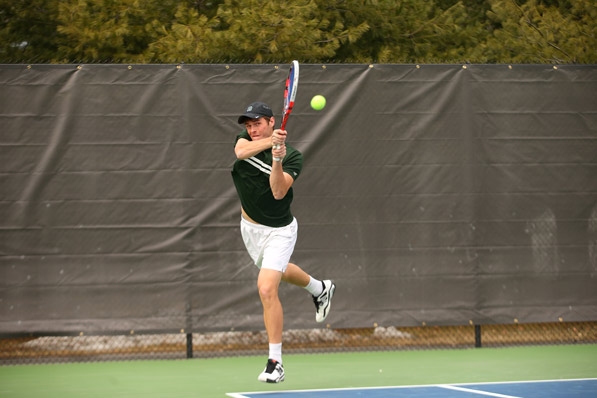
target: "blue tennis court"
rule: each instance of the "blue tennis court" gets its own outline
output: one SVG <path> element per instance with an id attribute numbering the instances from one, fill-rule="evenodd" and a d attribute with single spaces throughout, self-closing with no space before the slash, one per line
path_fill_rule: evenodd
<path id="1" fill-rule="evenodd" d="M 575 379 L 571 380 L 559 380 L 491 383 L 453 384 L 411 386 L 377 387 L 372 388 L 303 390 L 299 391 L 228 393 L 227 395 L 233 398 L 251 398 L 255 397 L 280 398 L 347 398 L 366 397 L 371 398 L 394 397 L 409 398 L 413 397 L 440 398 L 472 398 L 476 396 L 483 397 L 520 398 L 597 398 L 597 379 Z"/>

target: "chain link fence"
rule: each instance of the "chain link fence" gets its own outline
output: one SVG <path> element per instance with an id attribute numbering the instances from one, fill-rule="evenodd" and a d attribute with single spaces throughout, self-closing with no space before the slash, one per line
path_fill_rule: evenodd
<path id="1" fill-rule="evenodd" d="M 558 322 L 553 323 L 444 326 L 399 327 L 374 325 L 370 328 L 348 329 L 334 329 L 328 328 L 284 331 L 284 349 L 285 353 L 301 353 L 390 350 L 443 349 L 458 349 L 478 347 L 499 347 L 523 345 L 562 344 L 597 344 L 597 322 Z M 264 331 L 235 331 L 204 333 L 187 333 L 183 329 L 179 333 L 137 334 L 131 331 L 128 335 L 47 335 L 8 337 L 0 338 L 0 365 L 147 359 L 175 359 L 251 355 L 257 355 L 267 351 L 267 337 Z"/>
<path id="2" fill-rule="evenodd" d="M 326 264 L 326 275 L 344 286 L 348 295 L 335 328 L 299 329 L 313 320 L 304 310 L 288 321 L 283 344 L 286 353 L 498 347 L 515 345 L 597 343 L 597 187 L 595 93 L 597 70 L 593 65 L 482 65 L 302 64 L 300 96 L 307 99 L 324 91 L 330 103 L 325 113 L 315 115 L 305 100 L 293 112 L 298 147 L 308 156 L 312 172 L 300 177 L 304 193 L 295 212 L 301 222 L 301 265 Z M 2 145 L 0 223 L 0 316 L 5 327 L 0 333 L 0 365 L 84 361 L 192 358 L 265 354 L 268 348 L 254 283 L 256 269 L 248 261 L 238 229 L 238 202 L 230 178 L 233 139 L 239 131 L 234 109 L 243 109 L 245 98 L 279 99 L 287 71 L 276 64 L 250 65 L 14 65 L 1 67 Z M 184 317 L 221 332 L 197 333 L 193 330 L 166 330 L 172 325 L 194 325 Z M 305 302 L 298 291 L 284 298 L 289 308 Z M 510 324 L 439 326 L 468 322 L 509 322 Z M 370 118 L 354 116 L 375 115 L 375 137 L 363 136 L 372 126 Z M 96 333 L 61 332 L 74 324 Z M 556 314 L 570 314 L 566 322 L 557 322 Z M 525 323 L 510 322 L 521 311 Z M 391 323 L 412 322 L 419 327 L 404 327 Z M 416 309 L 427 310 L 422 325 Z M 55 328 L 56 333 L 23 333 Z M 399 303 L 399 307 L 385 308 L 380 303 Z"/>

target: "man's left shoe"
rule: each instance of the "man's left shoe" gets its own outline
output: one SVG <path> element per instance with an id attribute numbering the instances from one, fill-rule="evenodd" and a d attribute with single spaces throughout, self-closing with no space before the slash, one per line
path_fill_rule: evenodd
<path id="1" fill-rule="evenodd" d="M 323 288 L 323 292 L 318 296 L 312 296 L 316 309 L 316 322 L 323 322 L 328 315 L 331 308 L 331 302 L 336 286 L 331 280 L 322 280 Z"/>
<path id="2" fill-rule="evenodd" d="M 285 377 L 284 369 L 281 363 L 272 359 L 268 359 L 266 367 L 262 373 L 258 376 L 258 380 L 263 382 L 272 383 L 278 383 L 284 381 Z"/>

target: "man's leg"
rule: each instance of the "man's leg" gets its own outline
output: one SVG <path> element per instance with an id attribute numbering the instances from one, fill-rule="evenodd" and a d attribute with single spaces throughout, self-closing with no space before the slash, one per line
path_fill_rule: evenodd
<path id="1" fill-rule="evenodd" d="M 289 263 L 286 270 L 282 276 L 282 280 L 288 283 L 304 288 L 309 284 L 311 278 L 308 274 L 295 264 Z"/>
<path id="2" fill-rule="evenodd" d="M 278 294 L 279 286 L 282 276 L 281 272 L 269 269 L 262 268 L 259 273 L 258 280 L 258 289 L 264 312 L 264 322 L 270 344 L 278 344 L 282 342 L 283 318 L 283 309 Z"/>
<path id="3" fill-rule="evenodd" d="M 320 281 L 312 277 L 295 264 L 289 263 L 287 268 L 282 277 L 283 281 L 305 288 L 313 296 L 313 300 L 316 308 L 316 322 L 323 322 L 326 318 L 331 308 L 331 301 L 335 291 L 335 284 L 330 280 Z"/>
<path id="4" fill-rule="evenodd" d="M 261 267 L 258 278 L 258 289 L 263 308 L 264 322 L 269 342 L 269 357 L 266 367 L 262 373 L 258 376 L 258 380 L 270 383 L 278 383 L 284 381 L 285 375 L 282 363 L 282 340 L 283 318 L 283 309 L 278 294 L 279 285 L 282 276 L 282 272 Z"/>

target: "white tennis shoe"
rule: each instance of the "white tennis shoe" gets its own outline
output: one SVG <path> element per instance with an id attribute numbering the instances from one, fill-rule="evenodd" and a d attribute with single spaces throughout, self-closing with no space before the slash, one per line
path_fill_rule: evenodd
<path id="1" fill-rule="evenodd" d="M 328 315 L 331 308 L 331 301 L 333 297 L 336 286 L 331 280 L 322 280 L 323 288 L 323 292 L 318 296 L 312 296 L 316 309 L 316 322 L 323 322 Z"/>
<path id="2" fill-rule="evenodd" d="M 281 363 L 272 359 L 268 359 L 266 367 L 262 373 L 258 376 L 258 380 L 262 382 L 273 383 L 279 383 L 285 380 L 285 374 L 284 369 Z"/>

